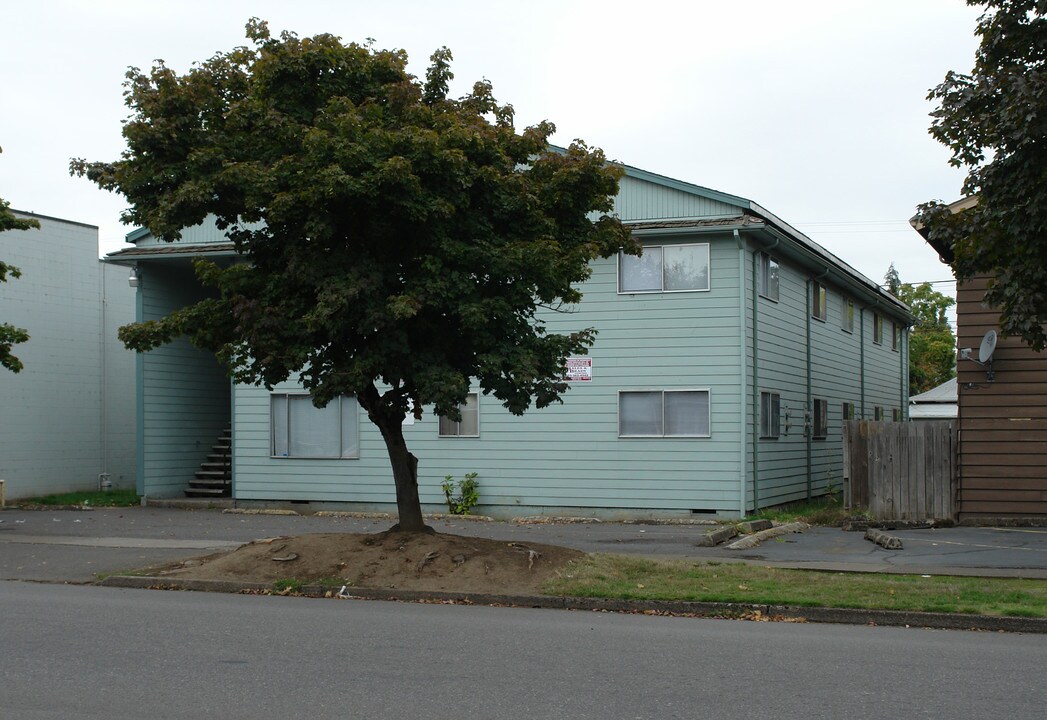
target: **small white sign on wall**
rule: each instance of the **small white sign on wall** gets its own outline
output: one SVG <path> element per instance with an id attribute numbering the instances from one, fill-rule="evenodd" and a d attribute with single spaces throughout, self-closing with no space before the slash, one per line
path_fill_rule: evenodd
<path id="1" fill-rule="evenodd" d="M 588 357 L 571 357 L 566 359 L 566 367 L 565 378 L 567 382 L 591 382 L 593 369 L 592 358 Z"/>

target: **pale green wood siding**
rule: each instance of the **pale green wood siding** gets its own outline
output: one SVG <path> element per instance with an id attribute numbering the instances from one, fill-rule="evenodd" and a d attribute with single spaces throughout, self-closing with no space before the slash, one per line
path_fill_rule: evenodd
<path id="1" fill-rule="evenodd" d="M 553 333 L 595 327 L 600 331 L 593 351 L 593 382 L 573 384 L 563 404 L 513 417 L 492 397 L 480 397 L 480 438 L 439 438 L 437 419 L 428 413 L 422 422 L 404 428 L 409 447 L 420 459 L 420 483 L 423 502 L 441 504 L 440 483 L 446 474 L 479 473 L 482 505 L 535 508 L 557 507 L 737 513 L 739 487 L 738 442 L 744 416 L 739 410 L 737 246 L 730 235 L 711 236 L 711 291 L 617 295 L 617 265 L 614 259 L 597 262 L 582 305 L 569 314 L 547 313 L 543 318 Z M 242 499 L 308 499 L 390 504 L 394 499 L 387 455 L 378 434 L 361 413 L 361 457 L 357 460 L 298 460 L 269 457 L 269 398 L 263 389 L 237 386 L 235 395 L 237 496 Z M 618 391 L 631 389 L 709 389 L 711 402 L 711 438 L 618 438 Z M 657 240 L 657 245 L 682 242 L 678 237 Z"/>
<path id="2" fill-rule="evenodd" d="M 230 399 L 229 380 L 213 355 L 192 346 L 183 338 L 144 354 L 141 361 L 143 380 L 140 426 L 143 438 L 141 463 L 143 492 L 150 497 L 180 496 L 230 419 Z M 143 278 L 139 291 L 142 295 L 142 320 L 158 319 L 179 308 L 201 299 L 205 295 L 197 284 L 189 263 L 184 261 L 141 263 Z"/>
<path id="3" fill-rule="evenodd" d="M 780 394 L 781 435 L 776 439 L 759 439 L 759 424 L 755 428 L 759 465 L 758 482 L 758 505 L 765 506 L 777 504 L 806 496 L 806 439 L 804 421 L 807 397 L 806 342 L 806 272 L 781 258 L 777 258 L 780 264 L 780 286 L 778 303 L 759 295 L 757 299 L 757 398 L 762 391 Z"/>
<path id="4" fill-rule="evenodd" d="M 846 292 L 831 284 L 826 287 L 827 316 L 824 322 L 812 318 L 811 324 L 812 412 L 814 399 L 824 399 L 827 404 L 827 431 L 825 439 L 811 439 L 811 496 L 822 496 L 833 487 L 838 494 L 842 488 L 842 410 L 844 402 L 855 402 L 857 412 L 861 378 L 861 358 L 860 337 L 857 326 L 853 334 L 842 331 L 843 299 L 848 296 Z"/>
<path id="5" fill-rule="evenodd" d="M 206 245 L 231 242 L 222 230 L 218 230 L 213 216 L 208 216 L 202 223 L 182 230 L 181 237 L 177 241 L 169 242 L 159 240 L 152 233 L 142 230 L 130 233 L 129 237 L 136 247 L 141 248 L 190 245 Z M 253 229 L 261 227 L 261 223 L 251 223 L 244 226 Z"/>
<path id="6" fill-rule="evenodd" d="M 882 344 L 874 344 L 873 339 L 873 318 L 877 308 L 864 310 L 866 341 L 866 388 L 865 419 L 873 419 L 875 405 L 885 409 L 885 420 L 891 420 L 893 409 L 904 410 L 908 400 L 902 401 L 901 390 L 905 366 L 907 362 L 905 352 L 906 346 L 902 343 L 896 351 L 891 348 L 891 317 L 884 316 L 884 335 Z"/>
<path id="7" fill-rule="evenodd" d="M 826 321 L 810 318 L 809 283 L 815 279 L 809 271 L 779 257 L 780 266 L 780 295 L 778 303 L 763 297 L 758 297 L 758 392 L 774 392 L 781 396 L 781 435 L 776 439 L 759 439 L 758 504 L 762 507 L 818 496 L 842 488 L 842 428 L 844 403 L 854 403 L 856 419 L 861 417 L 863 373 L 861 334 L 865 333 L 864 359 L 865 417 L 871 419 L 874 404 L 889 408 L 899 408 L 904 384 L 904 350 L 892 351 L 887 333 L 883 345 L 873 345 L 871 313 L 865 310 L 866 321 L 863 331 L 861 307 L 871 300 L 858 298 L 852 291 L 826 282 Z M 827 404 L 827 431 L 825 439 L 811 437 L 815 399 L 824 399 Z M 845 299 L 855 302 L 853 332 L 842 330 Z M 807 370 L 808 336 L 810 347 L 810 376 Z M 753 428 L 759 438 L 759 423 Z"/>
<path id="8" fill-rule="evenodd" d="M 646 220 L 662 220 L 707 217 L 736 217 L 742 214 L 737 206 L 674 188 L 662 186 L 648 181 L 627 176 L 621 179 L 619 195 L 615 198 L 615 211 L 623 221 Z"/>

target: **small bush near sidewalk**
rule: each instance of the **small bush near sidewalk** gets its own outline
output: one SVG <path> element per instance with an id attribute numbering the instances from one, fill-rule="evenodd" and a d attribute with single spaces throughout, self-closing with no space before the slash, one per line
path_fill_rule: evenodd
<path id="1" fill-rule="evenodd" d="M 846 573 L 783 569 L 735 563 L 661 561 L 610 555 L 592 555 L 571 564 L 561 575 L 543 588 L 544 592 L 555 595 L 617 599 L 721 602 L 979 614 L 1001 616 L 1047 617 L 1047 580 Z"/>
<path id="2" fill-rule="evenodd" d="M 109 507 L 121 507 L 136 506 L 141 503 L 134 489 L 115 489 L 107 492 L 98 491 L 65 493 L 48 495 L 34 498 L 21 499 L 16 504 L 21 507 L 44 506 Z"/>

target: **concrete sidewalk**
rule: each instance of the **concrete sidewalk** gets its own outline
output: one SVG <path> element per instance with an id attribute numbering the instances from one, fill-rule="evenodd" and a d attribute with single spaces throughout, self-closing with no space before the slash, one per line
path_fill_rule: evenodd
<path id="1" fill-rule="evenodd" d="M 767 541 L 758 547 L 742 551 L 694 546 L 697 538 L 712 529 L 707 525 L 629 524 L 620 523 L 524 524 L 453 519 L 430 521 L 438 532 L 561 545 L 585 551 L 680 559 L 734 561 L 785 567 L 843 571 L 1047 578 L 1047 528 L 959 528 L 891 531 L 904 542 L 904 549 L 888 551 L 864 539 L 863 533 L 821 527 Z M 232 514 L 214 510 L 139 507 L 85 511 L 61 510 L 6 510 L 0 513 L 0 579 L 83 583 L 95 581 L 99 575 L 126 571 L 225 550 L 260 537 L 328 532 L 379 532 L 391 526 L 393 520 L 349 517 Z"/>

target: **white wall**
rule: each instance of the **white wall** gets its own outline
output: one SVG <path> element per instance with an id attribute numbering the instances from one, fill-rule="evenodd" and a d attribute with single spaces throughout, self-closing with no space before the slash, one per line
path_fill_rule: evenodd
<path id="1" fill-rule="evenodd" d="M 30 340 L 12 349 L 26 367 L 18 374 L 0 369 L 0 473 L 9 499 L 64 491 L 96 489 L 100 473 L 108 471 L 117 486 L 134 487 L 134 354 L 123 349 L 116 338 L 116 327 L 134 320 L 134 294 L 127 284 L 127 269 L 104 265 L 98 259 L 98 230 L 93 226 L 47 217 L 18 213 L 39 220 L 40 229 L 0 232 L 0 259 L 21 269 L 23 277 L 0 284 L 0 320 L 28 330 Z"/>

